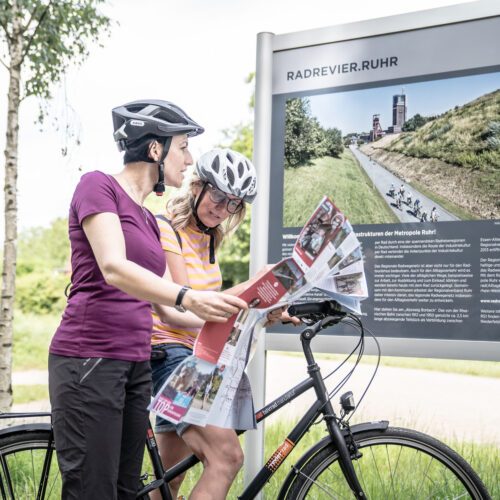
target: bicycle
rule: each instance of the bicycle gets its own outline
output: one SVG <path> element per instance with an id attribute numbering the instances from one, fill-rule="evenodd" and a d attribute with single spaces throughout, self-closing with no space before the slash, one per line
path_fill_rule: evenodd
<path id="1" fill-rule="evenodd" d="M 435 439 L 422 433 L 407 429 L 390 427 L 387 420 L 350 425 L 350 420 L 357 407 L 350 390 L 340 397 L 340 417 L 335 413 L 331 400 L 344 386 L 356 368 L 363 354 L 365 338 L 365 329 L 358 317 L 342 310 L 335 300 L 290 306 L 289 313 L 298 317 L 307 325 L 300 335 L 303 350 L 307 363 L 308 378 L 265 406 L 255 414 L 257 422 L 262 421 L 310 389 L 315 389 L 316 400 L 291 431 L 239 497 L 240 500 L 250 500 L 256 496 L 311 427 L 321 422 L 326 424 L 326 436 L 309 449 L 292 467 L 281 487 L 277 500 L 341 498 L 372 499 L 433 498 L 487 500 L 491 498 L 485 486 L 469 464 L 452 449 Z M 35 498 L 39 500 L 58 497 L 49 495 L 58 488 L 54 477 L 54 444 L 50 424 L 27 424 L 0 431 L 0 492 L 3 498 Z M 357 327 L 360 335 L 358 342 L 346 359 L 333 371 L 323 377 L 309 344 L 321 330 L 341 322 Z M 154 470 L 142 477 L 137 498 L 144 500 L 149 498 L 148 493 L 159 487 L 165 500 L 172 500 L 167 483 L 196 464 L 199 460 L 193 455 L 166 471 L 162 467 L 153 431 L 150 426 L 145 444 Z M 26 488 L 26 478 L 9 468 L 10 455 L 27 451 L 31 456 L 28 465 L 34 476 Z M 325 380 L 336 372 L 352 356 L 356 356 L 354 366 L 330 392 L 326 389 Z M 39 467 L 31 466 L 35 452 L 41 452 Z M 378 364 L 359 401 L 362 401 L 376 373 Z M 26 495 L 28 489 L 34 493 L 32 497 Z M 13 477 L 20 482 L 13 485 Z"/>

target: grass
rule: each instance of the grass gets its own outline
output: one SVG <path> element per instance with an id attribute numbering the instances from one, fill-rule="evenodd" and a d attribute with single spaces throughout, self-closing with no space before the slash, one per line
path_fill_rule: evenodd
<path id="1" fill-rule="evenodd" d="M 40 315 L 23 313 L 15 310 L 14 319 L 13 363 L 13 371 L 32 370 L 47 370 L 48 348 L 53 335 L 60 321 L 60 315 Z"/>
<path id="2" fill-rule="evenodd" d="M 40 401 L 49 399 L 48 390 L 48 386 L 45 384 L 37 384 L 33 385 L 13 385 L 13 404 L 22 404 L 29 403 L 35 401 Z"/>
<path id="3" fill-rule="evenodd" d="M 381 357 L 381 365 L 385 366 L 414 369 L 451 373 L 483 377 L 500 378 L 500 363 L 493 361 L 455 360 L 447 359 L 417 358 L 391 357 Z M 319 353 L 314 356 L 319 360 L 336 360 L 340 361 L 344 360 L 346 356 L 342 354 L 331 354 Z M 374 356 L 364 355 L 360 363 L 375 364 L 378 359 Z M 299 357 L 303 357 L 303 353 L 291 352 L 281 352 L 278 354 L 288 356 Z"/>
<path id="4" fill-rule="evenodd" d="M 44 464 L 46 453 L 46 449 L 38 449 L 34 450 L 21 450 L 1 456 L 5 462 L 9 472 L 9 477 L 8 484 L 12 485 L 13 491 L 13 498 L 20 499 L 31 499 L 35 498 L 35 493 L 39 487 L 39 483 Z M 56 460 L 56 456 L 54 452 L 50 468 L 50 474 L 47 480 L 46 500 L 56 500 L 61 498 L 61 479 Z M 7 484 L 4 466 L 1 471 L 0 480 L 2 485 Z"/>
<path id="5" fill-rule="evenodd" d="M 340 158 L 325 157 L 314 160 L 310 166 L 304 166 L 293 169 L 285 169 L 284 178 L 284 211 L 283 218 L 285 227 L 299 227 L 303 225 L 316 207 L 323 195 L 330 197 L 339 209 L 347 215 L 351 223 L 356 224 L 384 223 L 397 222 L 397 219 L 368 178 L 350 151 L 346 149 Z"/>
<path id="6" fill-rule="evenodd" d="M 415 131 L 403 133 L 385 149 L 390 152 L 403 154 L 407 158 L 406 163 L 411 163 L 411 157 L 417 159 L 437 159 L 446 164 L 421 169 L 420 174 L 426 177 L 426 184 L 432 189 L 441 186 L 444 195 L 453 200 L 449 205 L 435 196 L 430 196 L 462 219 L 477 218 L 477 214 L 484 218 L 497 218 L 499 205 L 498 198 L 498 186 L 500 182 L 500 89 L 482 96 L 462 106 L 457 106 L 424 125 Z M 446 181 L 451 181 L 460 187 L 453 192 L 446 189 Z M 456 209 L 457 204 L 463 207 L 462 215 Z M 476 217 L 470 217 L 469 211 L 474 211 Z"/>
<path id="7" fill-rule="evenodd" d="M 456 442 L 447 442 L 447 444 L 461 455 L 470 463 L 486 485 L 492 498 L 500 498 L 500 476 L 497 471 L 500 461 L 500 449 L 495 446 Z M 292 466 L 302 455 L 308 449 L 325 435 L 324 424 L 313 426 L 291 453 L 287 459 L 270 480 L 264 489 L 264 497 L 270 499 L 277 498 L 280 488 Z M 271 456 L 284 439 L 293 426 L 293 422 L 284 420 L 275 423 L 266 428 L 265 447 L 265 461 Z M 181 489 L 181 493 L 187 496 L 198 480 L 202 470 L 201 465 L 198 464 L 193 470 L 189 471 Z M 227 499 L 235 499 L 243 490 L 243 473 L 240 471 L 228 495 Z M 413 455 L 404 457 L 408 462 L 407 470 L 418 466 L 412 462 Z M 397 485 L 399 491 L 402 485 Z M 380 494 L 377 498 L 383 498 Z M 364 480 L 369 482 L 370 478 Z"/>
<path id="8" fill-rule="evenodd" d="M 498 124 L 500 116 L 500 89 L 480 97 L 464 105 L 448 111 L 434 120 L 430 121 L 413 133 L 402 134 L 399 139 L 393 142 L 389 149 L 393 151 L 402 152 L 411 156 L 422 158 L 438 158 L 448 163 L 461 167 L 482 169 L 484 175 L 491 175 L 500 168 L 500 149 L 495 139 L 500 136 L 500 128 Z"/>
<path id="9" fill-rule="evenodd" d="M 14 337 L 13 370 L 18 371 L 37 369 L 43 370 L 47 369 L 47 360 L 48 346 L 60 320 L 59 315 L 42 315 L 26 314 L 16 311 L 14 323 Z M 471 375 L 500 378 L 500 363 L 486 361 L 450 360 L 397 357 L 383 357 L 381 361 L 383 365 Z M 343 359 L 343 355 L 317 353 L 318 359 Z M 364 356 L 362 363 L 375 363 L 375 356 Z M 290 353 L 280 352 L 291 356 L 303 356 L 299 353 Z M 24 399 L 30 396 L 18 396 Z"/>

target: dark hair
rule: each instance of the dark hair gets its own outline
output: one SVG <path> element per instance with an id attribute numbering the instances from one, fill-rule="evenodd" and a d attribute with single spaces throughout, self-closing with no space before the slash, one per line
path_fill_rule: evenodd
<path id="1" fill-rule="evenodd" d="M 167 139 L 171 139 L 171 137 L 160 137 L 150 134 L 149 134 L 127 145 L 127 149 L 125 152 L 123 159 L 124 164 L 135 162 L 142 162 L 155 163 L 153 159 L 149 155 L 150 146 L 152 142 L 157 141 L 164 147 L 166 146 Z M 170 140 L 168 145 L 170 145 Z"/>

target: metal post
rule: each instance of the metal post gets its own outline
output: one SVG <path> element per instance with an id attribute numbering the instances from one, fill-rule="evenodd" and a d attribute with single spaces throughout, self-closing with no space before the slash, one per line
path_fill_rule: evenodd
<path id="1" fill-rule="evenodd" d="M 254 274 L 266 264 L 268 259 L 268 229 L 270 185 L 271 122 L 272 106 L 272 44 L 274 33 L 258 33 L 257 38 L 255 108 L 254 133 L 254 149 L 253 158 L 258 174 L 258 194 L 255 202 L 252 207 L 250 275 Z M 258 472 L 263 464 L 264 438 L 264 427 L 262 422 L 257 430 L 245 433 L 245 457 L 244 480 L 246 486 Z M 263 406 L 265 401 L 265 378 L 266 360 L 264 332 L 262 332 L 256 351 L 247 371 L 252 385 L 255 406 L 259 408 Z M 260 494 L 256 498 L 261 498 Z"/>

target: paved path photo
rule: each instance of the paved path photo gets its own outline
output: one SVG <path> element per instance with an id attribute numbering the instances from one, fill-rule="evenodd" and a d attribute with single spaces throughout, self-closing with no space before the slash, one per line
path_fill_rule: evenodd
<path id="1" fill-rule="evenodd" d="M 375 187 L 401 222 L 417 222 L 420 220 L 414 215 L 413 206 L 409 207 L 406 203 L 402 203 L 401 210 L 397 208 L 395 199 L 389 195 L 389 189 L 392 183 L 398 191 L 402 183 L 406 192 L 410 191 L 412 194 L 412 203 L 418 198 L 423 206 L 423 210 L 427 212 L 428 218 L 433 207 L 437 207 L 438 221 L 455 221 L 460 219 L 449 212 L 435 202 L 405 183 L 399 178 L 390 172 L 359 150 L 358 146 L 352 145 L 349 148 L 367 174 Z"/>

